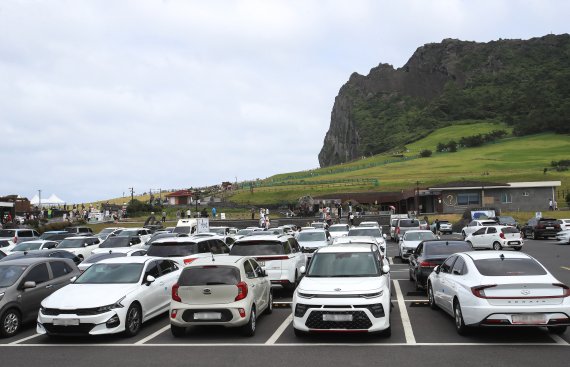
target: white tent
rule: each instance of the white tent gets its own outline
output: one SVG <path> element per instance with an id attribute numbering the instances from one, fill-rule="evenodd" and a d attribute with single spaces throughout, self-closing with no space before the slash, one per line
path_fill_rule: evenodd
<path id="1" fill-rule="evenodd" d="M 54 194 L 53 193 L 50 197 L 41 199 L 41 206 L 53 206 L 65 204 L 66 202 L 64 201 Z M 29 201 L 33 205 L 40 205 L 40 200 L 37 194 Z"/>
<path id="2" fill-rule="evenodd" d="M 31 204 L 34 205 L 38 205 L 39 203 L 39 196 L 36 194 L 30 201 Z"/>

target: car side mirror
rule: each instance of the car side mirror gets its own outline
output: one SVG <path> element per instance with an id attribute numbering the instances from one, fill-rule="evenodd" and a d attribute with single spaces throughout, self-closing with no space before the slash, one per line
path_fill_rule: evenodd
<path id="1" fill-rule="evenodd" d="M 435 267 L 433 271 L 437 274 L 441 273 L 440 272 L 440 267 L 439 265 Z"/>
<path id="2" fill-rule="evenodd" d="M 382 234 L 382 236 L 386 241 L 387 237 L 387 234 L 383 233 L 385 234 Z"/>
<path id="3" fill-rule="evenodd" d="M 389 265 L 383 265 L 382 268 L 382 273 L 384 274 L 388 274 L 390 272 L 390 268 Z"/>
<path id="4" fill-rule="evenodd" d="M 36 288 L 37 285 L 35 281 L 25 281 L 23 285 L 23 289 L 29 289 Z"/>
<path id="5" fill-rule="evenodd" d="M 147 286 L 154 282 L 156 279 L 155 277 L 151 275 L 147 275 L 146 280 L 146 284 Z"/>
<path id="6" fill-rule="evenodd" d="M 74 283 L 77 279 L 77 276 L 75 276 L 69 279 L 70 283 Z"/>
<path id="7" fill-rule="evenodd" d="M 306 267 L 305 266 L 301 266 L 300 269 L 301 274 L 305 274 L 306 270 Z"/>

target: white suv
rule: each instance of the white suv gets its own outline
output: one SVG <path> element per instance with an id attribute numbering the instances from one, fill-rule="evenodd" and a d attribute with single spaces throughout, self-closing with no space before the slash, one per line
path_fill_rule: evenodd
<path id="1" fill-rule="evenodd" d="M 486 227 L 482 227 L 466 237 L 464 240 L 471 244 L 474 249 L 480 249 L 485 248 L 489 249 L 500 250 L 503 248 L 512 248 L 518 251 L 522 249 L 524 242 L 520 232 L 517 228 L 510 226 L 490 226 Z"/>
<path id="2" fill-rule="evenodd" d="M 163 257 L 175 261 L 181 266 L 185 266 L 200 258 L 227 255 L 230 251 L 228 246 L 219 238 L 205 237 L 167 237 L 158 239 L 151 244 L 147 251 L 147 256 Z"/>
<path id="3" fill-rule="evenodd" d="M 390 283 L 389 266 L 382 256 L 378 246 L 363 244 L 345 244 L 323 247 L 316 251 L 305 275 L 293 295 L 292 307 L 293 313 L 293 326 L 295 335 L 301 336 L 308 332 L 348 332 L 381 333 L 387 336 L 391 335 L 390 312 Z"/>
<path id="4" fill-rule="evenodd" d="M 249 256 L 254 257 L 257 262 L 266 272 L 272 285 L 279 285 L 284 288 L 294 290 L 301 276 L 301 268 L 306 266 L 307 259 L 305 254 L 302 251 L 296 239 L 288 235 L 261 235 L 257 236 L 248 236 L 236 241 L 231 248 L 230 255 L 241 256 Z"/>

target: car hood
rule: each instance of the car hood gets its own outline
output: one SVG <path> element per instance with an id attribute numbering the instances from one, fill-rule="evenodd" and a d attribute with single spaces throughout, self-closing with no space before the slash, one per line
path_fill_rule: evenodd
<path id="1" fill-rule="evenodd" d="M 421 241 L 403 241 L 402 244 L 403 247 L 410 248 L 417 248 L 417 247 Z"/>
<path id="2" fill-rule="evenodd" d="M 386 286 L 386 279 L 385 275 L 380 277 L 365 277 L 343 278 L 338 277 L 332 278 L 318 278 L 304 277 L 298 287 L 298 291 L 302 293 L 323 294 L 355 294 L 377 292 Z"/>
<path id="3" fill-rule="evenodd" d="M 93 308 L 113 304 L 137 288 L 140 284 L 71 284 L 64 287 L 54 293 L 42 301 L 42 307 L 48 308 L 65 309 Z"/>
<path id="4" fill-rule="evenodd" d="M 310 248 L 314 248 L 326 246 L 329 244 L 325 241 L 298 241 L 299 245 L 302 247 Z"/>

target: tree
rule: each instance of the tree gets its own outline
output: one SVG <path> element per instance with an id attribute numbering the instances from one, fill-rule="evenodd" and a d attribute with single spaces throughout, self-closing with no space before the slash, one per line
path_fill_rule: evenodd
<path id="1" fill-rule="evenodd" d="M 568 194 L 567 192 L 566 198 L 566 202 L 569 207 L 570 205 L 570 191 Z"/>
<path id="2" fill-rule="evenodd" d="M 457 152 L 457 145 L 458 145 L 456 141 L 452 140 L 447 144 L 447 148 L 449 152 Z"/>
<path id="3" fill-rule="evenodd" d="M 430 157 L 432 155 L 432 151 L 427 149 L 425 149 L 420 152 L 420 157 Z"/>
<path id="4" fill-rule="evenodd" d="M 446 149 L 446 145 L 440 142 L 437 144 L 436 151 L 439 152 L 444 152 Z"/>

